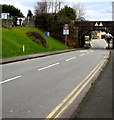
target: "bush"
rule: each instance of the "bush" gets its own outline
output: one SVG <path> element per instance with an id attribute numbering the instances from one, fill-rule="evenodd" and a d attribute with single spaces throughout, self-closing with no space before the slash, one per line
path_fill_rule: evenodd
<path id="1" fill-rule="evenodd" d="M 57 13 L 52 14 L 50 13 L 37 14 L 35 17 L 35 25 L 36 27 L 44 29 L 45 31 L 49 31 L 51 36 L 57 39 L 58 39 L 63 42 L 65 41 L 64 38 L 65 40 L 63 33 L 63 26 L 66 24 L 70 25 L 69 26 L 69 30 L 70 34 L 68 36 L 68 42 L 69 46 L 73 46 L 74 48 L 74 42 L 75 44 L 76 45 L 75 41 L 76 42 L 74 38 L 75 32 L 73 28 L 73 20 L 77 19 L 76 18 L 76 17 L 75 13 L 73 9 L 67 6 L 64 7 L 66 8 L 64 8 L 60 11 Z"/>
<path id="2" fill-rule="evenodd" d="M 42 44 L 44 47 L 48 47 L 48 43 L 47 42 L 41 35 L 36 32 L 29 32 L 26 34 L 30 37 L 31 37 L 32 40 L 38 44 Z"/>

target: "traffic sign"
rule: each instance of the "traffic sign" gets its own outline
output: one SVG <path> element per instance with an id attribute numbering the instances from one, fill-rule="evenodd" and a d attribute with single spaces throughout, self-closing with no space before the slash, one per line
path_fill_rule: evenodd
<path id="1" fill-rule="evenodd" d="M 69 30 L 63 30 L 63 35 L 69 35 Z"/>
<path id="2" fill-rule="evenodd" d="M 64 26 L 64 30 L 68 30 L 69 28 L 68 24 L 65 24 Z"/>
<path id="3" fill-rule="evenodd" d="M 67 35 L 69 35 L 69 28 L 68 24 L 65 24 L 63 27 L 63 35 L 65 35 L 65 44 L 67 47 Z"/>
<path id="4" fill-rule="evenodd" d="M 68 24 L 65 24 L 63 27 L 63 35 L 69 35 L 69 28 Z"/>
<path id="5" fill-rule="evenodd" d="M 50 33 L 49 32 L 45 32 L 45 36 L 49 36 Z"/>

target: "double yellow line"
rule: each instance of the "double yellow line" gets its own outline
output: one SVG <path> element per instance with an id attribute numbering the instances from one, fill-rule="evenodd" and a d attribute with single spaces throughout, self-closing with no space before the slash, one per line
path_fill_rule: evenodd
<path id="1" fill-rule="evenodd" d="M 49 120 L 51 118 L 56 114 L 57 115 L 53 118 L 58 118 L 68 107 L 72 102 L 73 104 L 73 102 L 82 91 L 91 80 L 102 66 L 104 64 L 105 60 L 104 58 L 106 57 L 103 58 L 103 59 L 91 72 L 79 85 L 75 87 L 72 91 L 59 105 L 55 107 L 52 111 L 52 112 L 45 118 Z M 64 102 L 67 102 L 65 106 L 59 111 L 59 113 L 56 112 L 66 103 Z M 82 86 L 79 90 L 77 89 L 81 86 Z M 76 93 L 76 94 L 73 93 L 77 92 Z M 73 96 L 73 97 L 70 96 L 74 95 Z M 70 99 L 69 101 L 67 100 Z"/>

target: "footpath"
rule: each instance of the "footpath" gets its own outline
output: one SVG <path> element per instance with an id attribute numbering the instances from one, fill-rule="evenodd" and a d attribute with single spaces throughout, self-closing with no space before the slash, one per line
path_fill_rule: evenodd
<path id="1" fill-rule="evenodd" d="M 95 82 L 86 96 L 82 102 L 79 106 L 77 110 L 74 114 L 73 116 L 75 116 L 75 120 L 77 118 L 110 118 L 114 117 L 114 113 L 113 108 L 114 108 L 113 99 L 112 94 L 113 96 L 112 82 L 113 69 L 114 54 L 114 50 L 111 51 L 111 56 L 109 61 L 107 65 L 101 73 L 97 80 Z"/>

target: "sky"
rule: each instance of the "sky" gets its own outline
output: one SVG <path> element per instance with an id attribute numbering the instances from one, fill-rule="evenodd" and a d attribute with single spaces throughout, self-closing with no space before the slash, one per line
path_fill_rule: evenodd
<path id="1" fill-rule="evenodd" d="M 85 9 L 86 13 L 84 17 L 87 19 L 85 20 L 94 21 L 111 21 L 112 19 L 112 3 L 114 0 L 70 0 L 70 3 L 69 0 L 61 0 L 66 3 L 63 4 L 67 4 L 67 5 L 72 7 L 73 4 L 78 4 L 76 3 L 81 2 L 83 5 Z M 17 8 L 21 10 L 21 11 L 24 15 L 25 16 L 26 16 L 29 9 L 31 10 L 34 15 L 34 13 L 35 5 L 37 1 L 42 1 L 40 0 L 0 0 L 0 4 L 8 4 L 13 5 Z"/>

